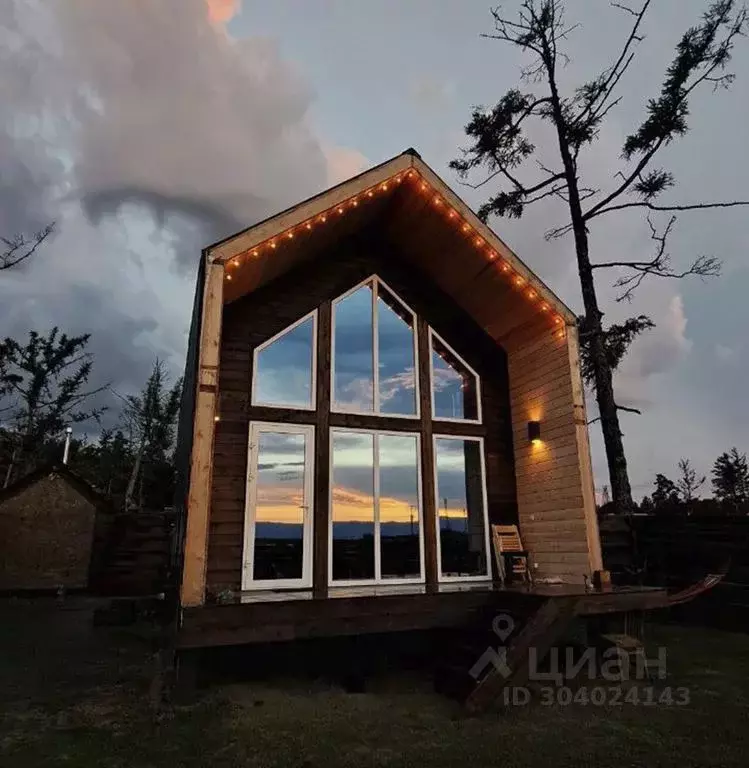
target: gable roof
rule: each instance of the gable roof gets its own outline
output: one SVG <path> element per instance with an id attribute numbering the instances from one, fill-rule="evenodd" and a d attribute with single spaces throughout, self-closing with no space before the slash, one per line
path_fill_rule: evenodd
<path id="1" fill-rule="evenodd" d="M 208 247 L 204 252 L 207 262 L 225 267 L 223 303 L 233 302 L 292 269 L 296 265 L 323 252 L 330 244 L 374 223 L 396 244 L 407 259 L 426 273 L 499 342 L 516 328 L 545 319 L 552 331 L 576 323 L 575 314 L 521 260 L 411 148 L 400 155 Z"/>
<path id="2" fill-rule="evenodd" d="M 6 489 L 0 491 L 0 504 L 24 491 L 40 481 L 53 474 L 57 474 L 88 501 L 95 506 L 105 512 L 113 510 L 108 499 L 96 490 L 85 480 L 65 464 L 53 462 L 45 464 L 9 485 Z"/>

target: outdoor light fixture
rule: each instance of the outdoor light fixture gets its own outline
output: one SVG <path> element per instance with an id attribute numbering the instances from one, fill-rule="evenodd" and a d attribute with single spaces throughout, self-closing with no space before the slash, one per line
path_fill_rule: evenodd
<path id="1" fill-rule="evenodd" d="M 540 421 L 528 421 L 528 439 L 533 443 L 540 442 L 541 438 L 541 425 Z"/>

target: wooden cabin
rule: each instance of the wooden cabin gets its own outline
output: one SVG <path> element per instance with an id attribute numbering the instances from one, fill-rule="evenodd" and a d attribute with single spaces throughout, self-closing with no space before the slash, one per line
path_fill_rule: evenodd
<path id="1" fill-rule="evenodd" d="M 201 260 L 189 346 L 179 452 L 182 464 L 178 558 L 180 615 L 179 644 L 182 648 L 443 625 L 458 622 L 497 591 L 490 524 L 518 524 L 535 585 L 562 583 L 583 592 L 585 579 L 602 568 L 575 315 L 419 157 L 410 149 L 388 161 L 204 250 Z"/>
<path id="2" fill-rule="evenodd" d="M 34 591 L 79 590 L 91 588 L 99 563 L 104 532 L 113 513 L 107 500 L 65 464 L 51 464 L 42 467 L 18 480 L 0 493 L 0 591 L 25 593 Z"/>

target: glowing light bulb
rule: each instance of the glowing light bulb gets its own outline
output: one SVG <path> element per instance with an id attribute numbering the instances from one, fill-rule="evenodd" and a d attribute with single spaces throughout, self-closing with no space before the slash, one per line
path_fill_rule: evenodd
<path id="1" fill-rule="evenodd" d="M 226 275 L 226 280 L 229 281 L 233 280 L 232 279 L 232 276 L 229 274 Z"/>
<path id="2" fill-rule="evenodd" d="M 549 305 L 545 302 L 541 304 L 540 308 L 542 312 L 547 312 L 549 309 Z"/>
<path id="3" fill-rule="evenodd" d="M 385 191 L 389 188 L 388 187 L 387 183 L 383 183 L 381 186 L 381 188 L 384 192 Z"/>
<path id="4" fill-rule="evenodd" d="M 259 252 L 258 253 L 258 249 L 254 249 L 251 254 L 253 257 L 257 257 Z"/>
<path id="5" fill-rule="evenodd" d="M 528 298 L 532 300 L 535 299 L 537 294 L 536 293 L 533 289 L 530 289 L 527 293 Z"/>
<path id="6" fill-rule="evenodd" d="M 343 207 L 339 207 L 338 206 L 337 211 L 339 214 L 343 214 L 344 212 L 344 211 Z"/>
<path id="7" fill-rule="evenodd" d="M 234 267 L 238 267 L 239 265 L 239 260 L 236 258 L 231 261 L 231 265 Z"/>
<path id="8" fill-rule="evenodd" d="M 514 279 L 515 284 L 518 286 L 522 285 L 524 283 L 524 279 L 519 275 L 517 275 Z"/>
<path id="9" fill-rule="evenodd" d="M 484 242 L 482 238 L 478 237 L 474 240 L 474 245 L 477 247 L 479 247 L 484 244 L 482 243 Z"/>
<path id="10" fill-rule="evenodd" d="M 464 223 L 462 227 L 462 231 L 465 232 L 467 232 L 471 230 L 470 225 L 469 225 L 466 223 Z"/>
<path id="11" fill-rule="evenodd" d="M 411 177 L 415 174 L 414 173 L 412 170 L 409 170 L 406 175 L 410 178 Z"/>
<path id="12" fill-rule="evenodd" d="M 435 196 L 433 200 L 434 204 L 438 206 L 442 204 L 442 201 L 440 197 L 439 196 Z"/>
<path id="13" fill-rule="evenodd" d="M 560 324 L 563 322 L 561 317 L 560 316 L 556 316 L 554 319 L 554 323 L 556 324 Z"/>
<path id="14" fill-rule="evenodd" d="M 449 213 L 449 218 L 453 219 L 454 218 L 457 216 L 457 212 L 455 210 L 451 209 Z"/>
<path id="15" fill-rule="evenodd" d="M 398 184 L 400 184 L 402 180 L 401 176 L 400 175 L 395 178 L 395 182 Z"/>
<path id="16" fill-rule="evenodd" d="M 287 234 L 287 238 L 289 239 L 293 239 L 294 237 L 294 236 L 293 232 L 288 232 Z"/>
<path id="17" fill-rule="evenodd" d="M 307 222 L 305 226 L 307 230 L 311 230 L 312 228 L 312 224 L 309 222 Z"/>
<path id="18" fill-rule="evenodd" d="M 494 251 L 490 251 L 488 255 L 489 259 L 492 261 L 496 260 L 497 256 L 497 253 Z"/>
<path id="19" fill-rule="evenodd" d="M 277 245 L 274 240 L 270 242 L 270 246 L 272 249 L 276 249 Z"/>
<path id="20" fill-rule="evenodd" d="M 327 221 L 327 217 L 325 215 L 321 215 L 320 218 L 321 223 L 325 223 Z"/>
<path id="21" fill-rule="evenodd" d="M 427 189 L 427 185 L 425 182 L 421 182 L 420 187 L 421 190 L 423 191 Z"/>
<path id="22" fill-rule="evenodd" d="M 373 196 L 373 192 L 371 190 L 367 192 L 367 196 L 370 198 L 374 197 Z"/>
<path id="23" fill-rule="evenodd" d="M 357 207 L 358 206 L 358 202 L 355 198 L 351 203 L 353 207 Z"/>
<path id="24" fill-rule="evenodd" d="M 501 270 L 506 273 L 510 271 L 510 269 L 509 265 L 505 262 L 503 262 L 501 266 Z"/>

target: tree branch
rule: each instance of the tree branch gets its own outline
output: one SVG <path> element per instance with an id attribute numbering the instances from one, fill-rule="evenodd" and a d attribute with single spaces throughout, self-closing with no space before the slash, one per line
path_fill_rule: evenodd
<path id="1" fill-rule="evenodd" d="M 54 229 L 55 223 L 53 222 L 37 232 L 30 239 L 21 233 L 10 238 L 0 238 L 6 250 L 0 253 L 0 271 L 9 269 L 19 264 L 32 256 L 42 243 L 50 236 Z"/>
<path id="2" fill-rule="evenodd" d="M 632 407 L 622 406 L 616 404 L 615 406 L 617 410 L 642 415 L 641 410 Z M 600 416 L 586 422 L 589 425 L 593 424 L 601 420 Z"/>
<path id="3" fill-rule="evenodd" d="M 674 211 L 681 211 L 728 208 L 749 205 L 749 201 L 735 201 L 693 204 L 658 205 L 648 201 L 634 201 L 604 208 L 599 210 L 587 218 L 592 218 L 609 212 L 631 208 L 646 208 L 653 211 L 667 212 Z"/>

